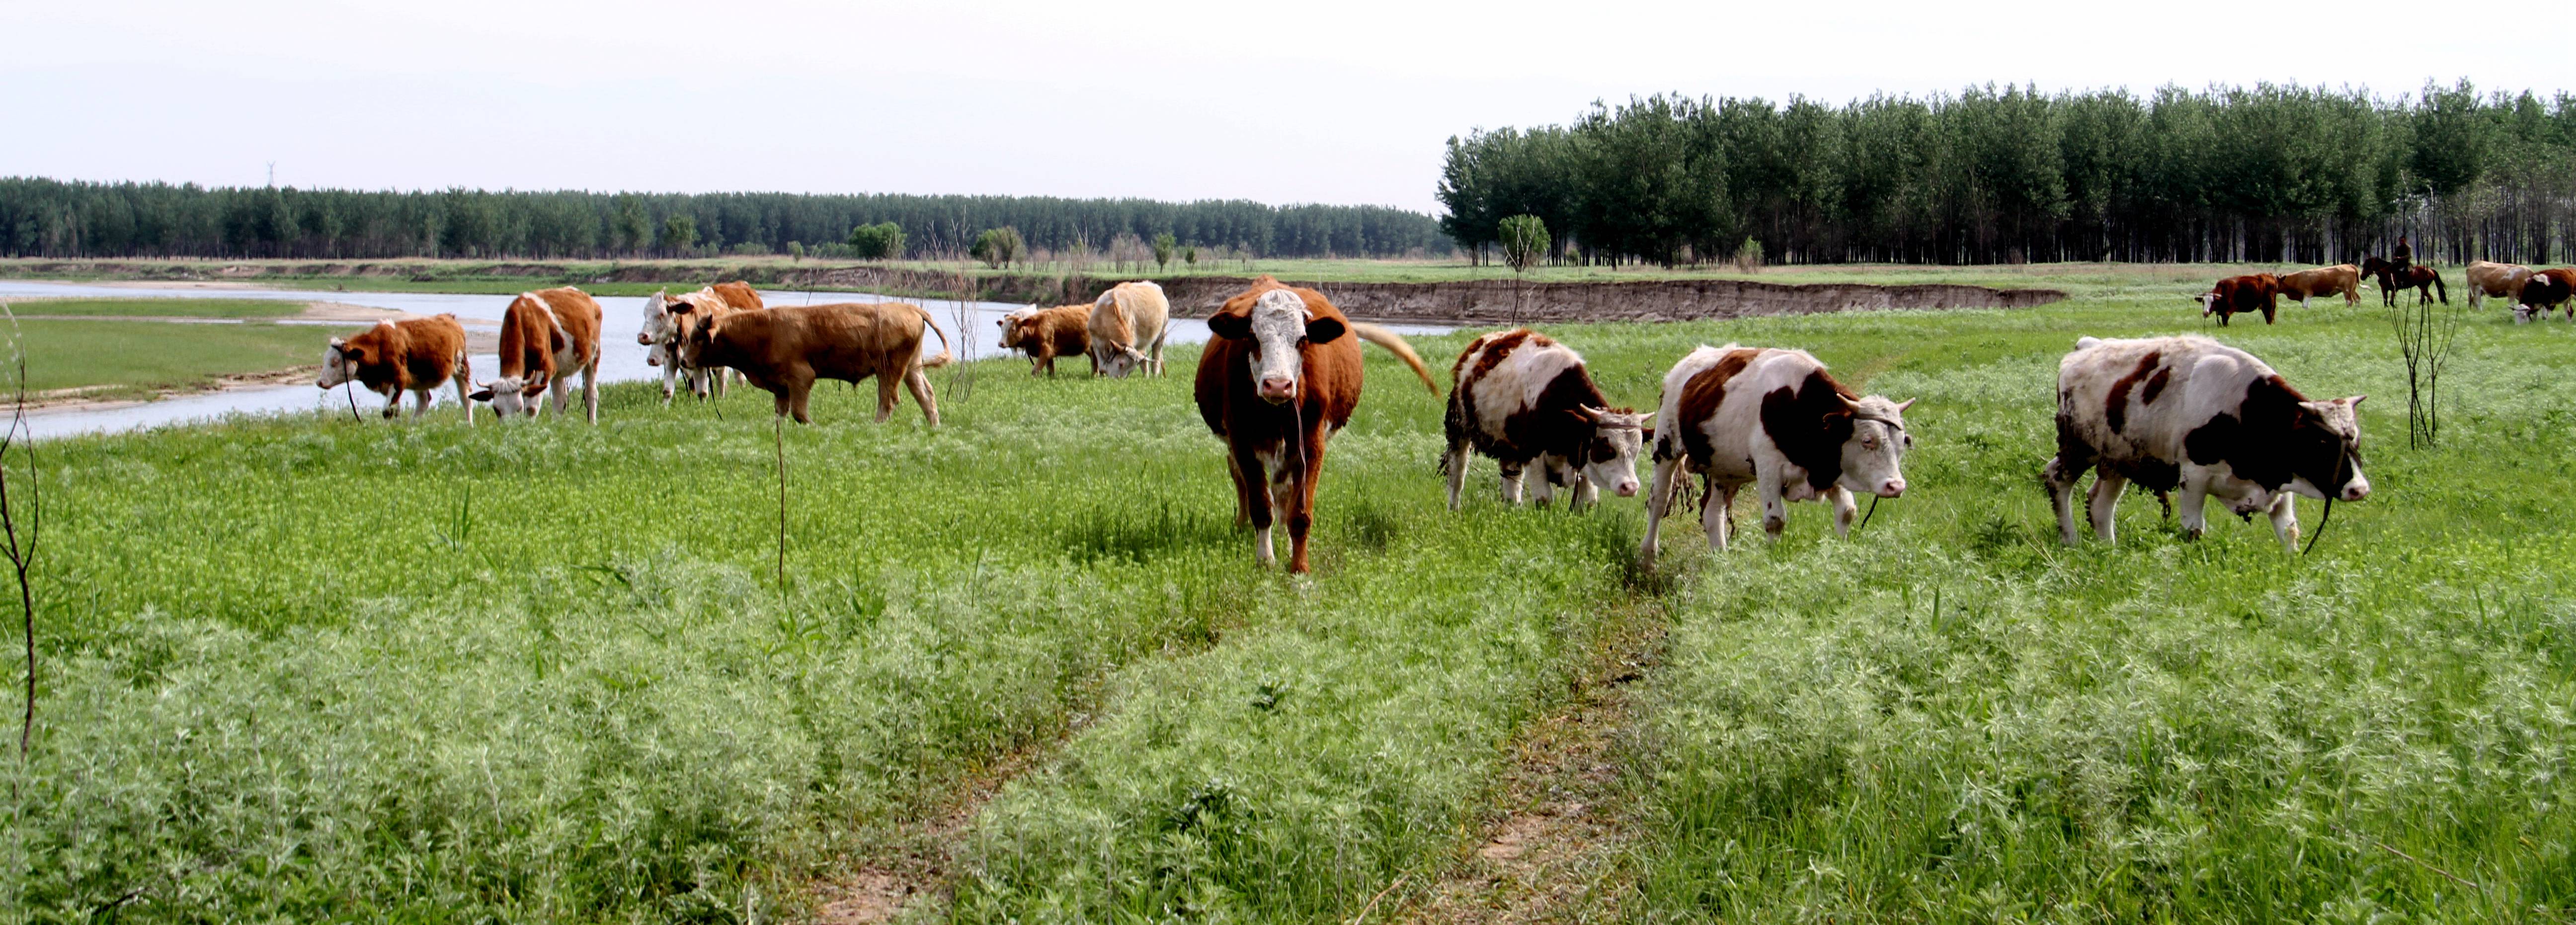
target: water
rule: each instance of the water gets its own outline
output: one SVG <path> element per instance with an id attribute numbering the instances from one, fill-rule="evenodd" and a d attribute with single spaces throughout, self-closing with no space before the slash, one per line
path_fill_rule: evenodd
<path id="1" fill-rule="evenodd" d="M 113 408 L 62 407 L 29 413 L 28 423 L 38 437 L 121 431 L 205 422 L 230 415 L 339 410 L 345 414 L 351 400 L 344 388 L 324 392 L 308 384 L 205 393 Z M 450 312 L 471 329 L 494 330 L 513 296 L 390 292 L 237 289 L 227 288 L 150 288 L 0 280 L 0 300 L 31 297 L 193 298 L 336 302 L 427 315 Z M 1020 304 L 891 298 L 867 293 L 762 290 L 762 298 L 772 307 L 840 302 L 907 301 L 928 308 L 958 354 L 973 360 L 1002 356 L 996 323 L 1003 314 L 1024 307 Z M 596 297 L 604 312 L 600 381 L 660 380 L 662 370 L 645 364 L 646 348 L 635 343 L 642 324 L 643 297 Z M 1200 343 L 1209 337 L 1204 321 L 1174 318 L 1166 343 Z M 498 375 L 497 357 L 483 353 L 470 358 L 479 378 Z M 431 414 L 455 415 L 453 387 L 438 391 Z M 355 400 L 360 414 L 372 416 L 382 407 L 381 397 L 361 391 Z M 1447 333 L 1449 327 L 1389 325 L 1407 336 Z M 960 307 L 966 312 L 973 349 L 970 355 L 958 329 Z M 326 338 L 316 332 L 312 362 L 320 364 Z M 925 353 L 937 351 L 936 336 L 926 338 Z M 41 313 L 40 307 L 12 306 L 23 313 Z M 333 327 L 351 327 L 351 322 L 326 322 Z"/>

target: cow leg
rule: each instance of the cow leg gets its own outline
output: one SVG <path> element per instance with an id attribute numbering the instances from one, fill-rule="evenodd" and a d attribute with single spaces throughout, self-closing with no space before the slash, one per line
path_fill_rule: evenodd
<path id="1" fill-rule="evenodd" d="M 1524 469 L 1522 464 L 1506 461 L 1501 461 L 1500 489 L 1502 500 L 1509 505 L 1518 506 L 1523 503 L 1523 481 Z"/>
<path id="2" fill-rule="evenodd" d="M 1290 572 L 1294 574 L 1311 573 L 1308 552 L 1314 500 L 1324 459 L 1324 442 L 1319 421 L 1317 429 L 1296 438 L 1307 441 L 1302 470 L 1283 467 L 1283 473 L 1294 473 L 1297 477 L 1284 486 L 1288 491 L 1286 516 L 1292 545 Z"/>
<path id="3" fill-rule="evenodd" d="M 1668 511 L 1683 474 L 1679 472 L 1681 459 L 1658 459 L 1655 464 L 1652 484 L 1647 497 L 1648 520 L 1639 553 L 1641 566 L 1651 570 L 1658 552 L 1660 523 Z"/>
<path id="4" fill-rule="evenodd" d="M 583 370 L 583 397 L 588 423 L 597 424 L 599 404 L 599 389 L 597 380 L 598 370 L 598 359 L 594 356 L 591 361 Z"/>
<path id="5" fill-rule="evenodd" d="M 664 407 L 669 407 L 675 396 L 678 381 L 682 373 L 678 367 L 675 359 L 666 364 L 663 369 L 664 377 L 662 388 L 662 398 Z"/>
<path id="6" fill-rule="evenodd" d="M 903 379 L 906 390 L 911 394 L 922 411 L 929 426 L 937 427 L 940 423 L 934 391 L 923 369 L 917 364 L 913 364 L 906 372 Z"/>
<path id="7" fill-rule="evenodd" d="M 567 404 L 570 392 L 570 377 L 566 375 L 553 377 L 546 388 L 554 415 L 558 418 L 568 413 Z"/>
<path id="8" fill-rule="evenodd" d="M 412 416 L 415 420 L 425 416 L 428 410 L 434 401 L 433 390 L 425 387 L 413 390 L 416 401 L 414 411 Z"/>
<path id="9" fill-rule="evenodd" d="M 2179 521 L 2186 539 L 2198 539 L 2206 530 L 2205 505 L 2209 488 L 2209 477 L 2207 471 L 2197 466 L 2186 463 L 2183 468 L 2178 503 Z"/>
<path id="10" fill-rule="evenodd" d="M 1838 538 L 1847 538 L 1858 511 L 1856 500 L 1852 493 L 1838 484 L 1828 489 L 1829 498 L 1834 510 L 1834 527 Z"/>
<path id="11" fill-rule="evenodd" d="M 788 383 L 788 401 L 790 412 L 799 424 L 810 424 L 809 403 L 811 390 L 817 380 L 809 374 L 792 378 Z M 882 424 L 893 401 L 889 394 L 881 402 L 881 408 L 876 420 Z M 892 387 L 888 384 L 881 390 L 891 394 Z"/>
<path id="12" fill-rule="evenodd" d="M 1468 468 L 1471 461 L 1470 448 L 1467 443 L 1453 441 L 1445 453 L 1444 464 L 1449 510 L 1456 511 L 1461 509 L 1462 496 Z"/>
<path id="13" fill-rule="evenodd" d="M 2297 553 L 2300 530 L 2296 515 L 2295 495 L 2285 490 L 2277 495 L 2269 511 L 2269 516 L 2277 538 L 2283 542 L 2287 551 Z"/>
<path id="14" fill-rule="evenodd" d="M 1594 484 L 1578 470 L 1578 474 L 1574 477 L 1569 504 L 1569 510 L 1596 507 L 1598 503 L 1598 486 Z"/>
<path id="15" fill-rule="evenodd" d="M 2074 485 L 2081 475 L 2080 469 L 2067 464 L 2062 456 L 2052 459 L 2043 472 L 2043 479 L 2059 522 L 2062 542 L 2068 546 L 2079 542 L 2072 506 Z"/>
<path id="16" fill-rule="evenodd" d="M 887 421 L 898 402 L 898 390 L 907 374 L 901 370 L 881 370 L 874 376 L 878 386 L 879 398 L 875 422 L 881 424 Z"/>
<path id="17" fill-rule="evenodd" d="M 1165 365 L 1163 353 L 1166 338 L 1169 331 L 1168 322 L 1162 333 L 1158 334 L 1150 351 L 1152 371 L 1153 376 L 1163 376 L 1165 371 Z"/>
<path id="18" fill-rule="evenodd" d="M 1259 452 L 1246 447 L 1237 447 L 1234 467 L 1241 480 L 1241 500 L 1249 514 L 1254 533 L 1254 549 L 1257 563 L 1266 567 L 1276 564 L 1271 528 L 1278 515 L 1275 503 L 1268 490 L 1269 467 Z"/>
<path id="19" fill-rule="evenodd" d="M 452 382 L 457 394 L 457 400 L 467 419 L 469 427 L 473 426 L 475 417 L 475 407 L 469 396 L 472 388 L 470 384 L 471 376 L 470 369 L 460 364 Z"/>
<path id="20" fill-rule="evenodd" d="M 398 417 L 401 401 L 401 388 L 397 385 L 388 385 L 381 393 L 387 402 L 382 409 L 381 416 L 388 421 Z"/>
<path id="21" fill-rule="evenodd" d="M 1784 478 L 1778 463 L 1773 463 L 1757 458 L 1755 469 L 1755 480 L 1763 517 L 1763 528 L 1767 535 L 1776 540 L 1784 530 L 1787 510 L 1784 495 Z"/>
<path id="22" fill-rule="evenodd" d="M 1237 504 L 1236 529 L 1241 530 L 1249 527 L 1251 523 L 1252 499 L 1253 486 L 1258 482 L 1248 482 L 1239 454 L 1229 452 L 1227 459 L 1228 471 L 1235 489 L 1234 493 Z"/>
<path id="23" fill-rule="evenodd" d="M 1734 532 L 1732 516 L 1732 503 L 1738 492 L 1738 487 L 1732 486 L 1720 489 L 1712 485 L 1703 485 L 1703 504 L 1704 508 L 1713 503 L 1717 507 L 1716 525 L 1720 532 L 1721 540 L 1730 540 Z"/>
<path id="24" fill-rule="evenodd" d="M 2099 473 L 2091 489 L 2089 503 L 2089 513 L 2091 522 L 2099 539 L 2105 542 L 2115 542 L 2115 513 L 2121 494 L 2128 481 L 2125 477 L 2105 471 Z"/>

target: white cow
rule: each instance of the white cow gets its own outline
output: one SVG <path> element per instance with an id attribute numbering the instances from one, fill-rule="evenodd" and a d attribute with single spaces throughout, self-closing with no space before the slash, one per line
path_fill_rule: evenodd
<path id="1" fill-rule="evenodd" d="M 1581 355 L 1541 334 L 1522 328 L 1485 335 L 1470 343 L 1453 366 L 1453 384 L 1445 424 L 1449 447 L 1443 459 L 1451 510 L 1458 510 L 1471 451 L 1499 460 L 1502 498 L 1509 504 L 1521 504 L 1525 468 L 1534 464 L 1540 472 L 1536 501 L 1547 504 L 1557 484 L 1569 488 L 1569 509 L 1594 504 L 1603 485 L 1622 498 L 1636 495 L 1639 486 L 1635 468 L 1646 424 L 1653 414 L 1636 414 L 1627 408 L 1613 408 L 1592 381 Z"/>
<path id="2" fill-rule="evenodd" d="M 1660 521 L 1672 505 L 1685 474 L 1703 473 L 1714 497 L 1702 507 L 1710 547 L 1724 550 L 1732 533 L 1731 504 L 1737 492 L 1748 482 L 1756 487 L 1766 533 L 1776 538 L 1785 526 L 1788 501 L 1831 500 L 1837 535 L 1847 535 L 1857 509 L 1855 492 L 1893 498 L 1906 490 L 1900 460 L 1912 443 L 1902 416 L 1914 401 L 1896 402 L 1881 396 L 1856 397 L 1829 376 L 1824 365 L 1803 350 L 1728 346 L 1699 348 L 1683 358 L 1664 378 L 1658 413 L 1663 423 L 1654 436 L 1655 468 L 1641 561 L 1651 567 L 1657 551 Z"/>
<path id="3" fill-rule="evenodd" d="M 1123 379 L 1129 372 L 1141 369 L 1148 375 L 1161 376 L 1164 368 L 1162 353 L 1168 329 L 1169 303 L 1160 285 L 1149 281 L 1120 283 L 1102 294 L 1096 302 L 1089 321 L 1090 351 L 1096 374 Z"/>

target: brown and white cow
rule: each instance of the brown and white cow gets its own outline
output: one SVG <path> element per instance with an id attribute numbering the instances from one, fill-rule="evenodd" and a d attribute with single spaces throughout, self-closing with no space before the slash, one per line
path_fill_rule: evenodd
<path id="1" fill-rule="evenodd" d="M 1006 349 L 1023 351 L 1032 361 L 1032 376 L 1042 372 L 1051 377 L 1055 375 L 1055 360 L 1059 357 L 1087 355 L 1090 342 L 1088 327 L 1093 305 L 1077 304 L 1040 310 L 1033 306 L 1007 315 L 1000 321 L 1002 346 Z M 1096 357 L 1093 362 L 1096 373 L 1098 366 Z"/>
<path id="2" fill-rule="evenodd" d="M 2279 540 L 2295 551 L 2298 534 L 2294 496 L 2359 502 L 2371 492 L 2357 449 L 2361 436 L 2356 408 L 2365 396 L 2311 402 L 2264 363 L 2245 352 L 2196 335 L 2132 340 L 2083 339 L 2061 362 L 2058 390 L 2057 454 L 2042 473 L 2067 544 L 2079 541 L 2072 506 L 2074 484 L 2087 469 L 2098 473 L 2090 492 L 2089 516 L 2099 538 L 2114 540 L 2114 516 L 2123 486 L 2131 481 L 2160 492 L 2180 488 L 2179 516 L 2187 537 L 2205 532 L 2204 499 L 2214 495 L 2239 515 L 2267 512 Z"/>
<path id="3" fill-rule="evenodd" d="M 2361 276 L 2359 268 L 2351 264 L 2340 264 L 2281 275 L 2277 277 L 2278 294 L 2282 297 L 2298 299 L 2302 309 L 2308 308 L 2312 297 L 2340 294 L 2345 297 L 2347 308 L 2358 303 L 2358 289 Z"/>
<path id="4" fill-rule="evenodd" d="M 465 332 L 453 314 L 440 314 L 429 318 L 379 321 L 374 327 L 346 338 L 330 339 L 318 384 L 324 391 L 354 380 L 387 398 L 382 414 L 389 419 L 398 414 L 401 391 L 412 391 L 418 399 L 412 417 L 421 417 L 432 403 L 432 393 L 442 382 L 452 382 L 469 426 L 475 417 L 467 395 L 471 377 Z"/>
<path id="5" fill-rule="evenodd" d="M 1291 572 L 1309 572 L 1308 538 L 1327 439 L 1348 423 L 1359 399 L 1364 376 L 1359 340 L 1377 344 L 1406 362 L 1434 394 L 1438 392 L 1423 361 L 1399 335 L 1375 325 L 1350 322 L 1329 300 L 1315 290 L 1286 287 L 1265 274 L 1246 291 L 1231 298 L 1207 321 L 1213 337 L 1202 353 L 1194 384 L 1195 399 L 1205 424 L 1227 444 L 1229 471 L 1236 490 L 1237 522 L 1254 527 L 1256 559 L 1265 566 L 1276 560 L 1270 531 L 1275 520 L 1286 520 L 1292 543 Z"/>
<path id="6" fill-rule="evenodd" d="M 1766 533 L 1777 539 L 1785 526 L 1789 501 L 1829 500 L 1833 504 L 1835 533 L 1846 537 L 1857 509 L 1855 492 L 1898 498 L 1907 487 L 1900 461 L 1912 444 L 1902 415 L 1915 401 L 1895 402 L 1882 396 L 1856 396 L 1829 375 L 1825 365 L 1803 350 L 1743 347 L 1731 343 L 1723 347 L 1701 347 L 1684 357 L 1664 376 L 1658 414 L 1663 421 L 1653 438 L 1655 465 L 1641 562 L 1651 567 L 1657 554 L 1659 527 L 1689 473 L 1703 474 L 1711 496 L 1702 506 L 1709 546 L 1724 551 L 1733 532 L 1730 509 L 1735 495 L 1748 483 L 1756 487 Z"/>
<path id="7" fill-rule="evenodd" d="M 686 368 L 678 361 L 677 346 L 694 320 L 729 311 L 762 310 L 766 305 L 753 287 L 741 280 L 717 284 L 675 297 L 661 290 L 644 300 L 644 320 L 637 339 L 639 344 L 648 346 L 647 366 L 664 368 L 663 398 L 666 407 L 675 396 L 677 383 L 686 378 L 692 394 L 700 396 L 721 395 L 729 379 L 723 372 Z"/>
<path id="8" fill-rule="evenodd" d="M 1637 414 L 1628 408 L 1614 408 L 1595 385 L 1580 354 L 1525 327 L 1482 336 L 1468 345 L 1453 366 L 1453 387 L 1444 421 L 1449 447 L 1443 459 L 1450 509 L 1459 509 L 1471 451 L 1497 459 L 1501 469 L 1501 495 L 1508 504 L 1521 504 L 1525 469 L 1535 464 L 1541 476 L 1536 491 L 1538 503 L 1547 504 L 1556 485 L 1568 486 L 1570 509 L 1596 502 L 1599 487 L 1607 485 L 1618 497 L 1634 497 L 1639 487 L 1634 465 L 1643 443 L 1646 423 L 1654 413 Z"/>
<path id="9" fill-rule="evenodd" d="M 1102 294 L 1095 302 L 1088 321 L 1089 353 L 1093 361 L 1095 374 L 1123 379 L 1129 372 L 1141 369 L 1151 377 L 1164 374 L 1163 347 L 1168 331 L 1169 303 L 1160 285 L 1149 281 L 1120 283 Z"/>
<path id="10" fill-rule="evenodd" d="M 2191 298 L 2204 306 L 2203 317 L 2215 314 L 2222 326 L 2227 325 L 2233 314 L 2260 311 L 2268 324 L 2274 323 L 2277 307 L 2277 298 L 2281 293 L 2280 278 L 2272 274 L 2252 274 L 2221 279 L 2208 292 Z"/>
<path id="11" fill-rule="evenodd" d="M 2472 261 L 2467 265 L 2464 275 L 2468 284 L 2468 304 L 2473 309 L 2479 308 L 2485 298 L 2492 297 L 2508 300 L 2508 305 L 2516 302 L 2523 284 L 2533 272 L 2528 266 L 2486 261 Z"/>
<path id="12" fill-rule="evenodd" d="M 2559 268 L 2537 271 L 2524 281 L 2517 299 L 2517 320 L 2526 321 L 2533 317 L 2544 317 L 2554 308 L 2565 305 L 2569 320 L 2576 320 L 2576 269 Z"/>
<path id="13" fill-rule="evenodd" d="M 499 349 L 500 379 L 484 383 L 470 399 L 489 403 L 497 416 L 505 421 L 521 415 L 533 418 L 540 414 L 549 395 L 559 417 L 567 412 L 569 376 L 577 370 L 583 377 L 583 401 L 588 422 L 596 424 L 602 312 L 596 301 L 576 287 L 563 287 L 522 293 L 510 303 L 503 317 Z"/>
<path id="14" fill-rule="evenodd" d="M 878 424 L 888 420 L 896 404 L 898 384 L 910 391 L 931 426 L 940 423 L 934 393 L 923 371 L 952 363 L 948 339 L 925 309 L 908 303 L 844 303 L 722 313 L 691 327 L 680 351 L 685 362 L 698 367 L 725 367 L 740 371 L 751 384 L 773 393 L 776 413 L 809 424 L 808 400 L 815 381 L 825 379 L 856 383 L 874 376 L 879 381 Z M 921 357 L 924 328 L 938 335 L 943 350 L 932 358 Z"/>

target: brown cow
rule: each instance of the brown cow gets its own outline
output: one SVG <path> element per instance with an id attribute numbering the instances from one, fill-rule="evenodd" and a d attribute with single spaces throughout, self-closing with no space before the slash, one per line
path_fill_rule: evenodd
<path id="1" fill-rule="evenodd" d="M 1309 573 L 1308 538 L 1326 441 L 1350 420 L 1360 396 L 1364 370 L 1358 341 L 1365 340 L 1390 350 L 1409 365 L 1436 396 L 1437 389 L 1423 361 L 1399 335 L 1375 325 L 1350 322 L 1323 294 L 1310 289 L 1287 287 L 1265 274 L 1246 291 L 1231 298 L 1207 321 L 1213 337 L 1202 353 L 1195 379 L 1195 399 L 1208 428 L 1227 443 L 1229 468 L 1236 490 L 1239 524 L 1249 523 L 1256 530 L 1255 557 L 1266 566 L 1276 561 L 1270 531 L 1275 519 L 1286 519 L 1292 541 L 1291 572 Z"/>
<path id="2" fill-rule="evenodd" d="M 2486 261 L 2472 261 L 2465 268 L 2464 276 L 2468 284 L 2468 305 L 2473 310 L 2479 308 L 2484 298 L 2491 297 L 2506 299 L 2510 305 L 2517 300 L 2523 284 L 2532 274 L 2532 269 L 2521 265 Z"/>
<path id="3" fill-rule="evenodd" d="M 636 341 L 650 347 L 646 365 L 664 368 L 663 396 L 666 407 L 675 394 L 678 380 L 687 378 L 693 396 L 722 395 L 730 377 L 727 373 L 684 368 L 677 358 L 676 349 L 695 319 L 726 311 L 761 310 L 766 306 L 756 291 L 746 282 L 734 281 L 702 288 L 698 291 L 674 297 L 660 291 L 645 299 L 643 324 Z"/>
<path id="4" fill-rule="evenodd" d="M 382 414 L 387 420 L 398 414 L 401 391 L 412 391 L 417 397 L 414 419 L 424 414 L 432 402 L 432 391 L 442 382 L 453 382 L 470 426 L 474 418 L 467 395 L 471 376 L 465 332 L 453 314 L 440 314 L 430 318 L 379 322 L 374 327 L 346 338 L 331 338 L 318 385 L 326 390 L 354 380 L 387 398 Z"/>
<path id="5" fill-rule="evenodd" d="M 2576 322 L 2576 300 L 2576 279 L 2576 270 L 2560 268 L 2537 271 L 2524 282 L 2518 295 L 2517 320 L 2528 320 L 2532 317 L 2544 317 L 2554 308 L 2566 304 L 2567 318 Z"/>
<path id="6" fill-rule="evenodd" d="M 1050 377 L 1055 376 L 1055 358 L 1087 354 L 1090 342 L 1088 327 L 1093 306 L 1087 304 L 1075 304 L 1040 310 L 1027 310 L 1015 312 L 1001 320 L 1001 343 L 1004 348 L 1022 350 L 1032 359 L 1032 376 L 1042 371 Z M 1092 361 L 1096 372 L 1098 363 L 1096 356 Z"/>
<path id="7" fill-rule="evenodd" d="M 2343 295 L 2348 307 L 2358 304 L 2358 288 L 2361 275 L 2358 267 L 2351 264 L 2330 265 L 2278 276 L 2279 296 L 2298 299 L 2302 308 L 2308 308 L 2311 297 L 2338 294 Z"/>
<path id="8" fill-rule="evenodd" d="M 490 403 L 497 416 L 506 421 L 522 413 L 531 418 L 539 415 L 549 394 L 558 416 L 566 414 L 568 376 L 578 370 L 583 378 L 583 400 L 588 421 L 596 424 L 598 405 L 597 375 L 600 356 L 601 308 L 588 294 L 569 286 L 523 293 L 509 304 L 503 317 L 499 350 L 501 378 L 484 384 L 470 399 Z"/>
<path id="9" fill-rule="evenodd" d="M 2280 278 L 2272 274 L 2253 274 L 2222 279 L 2214 284 L 2210 292 L 2191 298 L 2204 306 L 2204 317 L 2216 314 L 2222 326 L 2227 325 L 2232 314 L 2260 311 L 2268 325 L 2274 322 L 2277 309 L 2277 298 L 2281 293 Z"/>
<path id="10" fill-rule="evenodd" d="M 879 401 L 876 422 L 885 422 L 895 408 L 897 383 L 910 391 L 931 426 L 940 423 L 932 388 L 922 371 L 951 363 L 948 339 L 924 309 L 907 303 L 844 303 L 719 314 L 694 328 L 680 350 L 683 361 L 697 367 L 728 367 L 742 372 L 750 383 L 774 394 L 776 413 L 809 424 L 808 397 L 818 378 L 856 383 L 873 376 L 878 379 Z M 920 356 L 924 327 L 939 335 L 943 352 L 926 360 Z"/>

